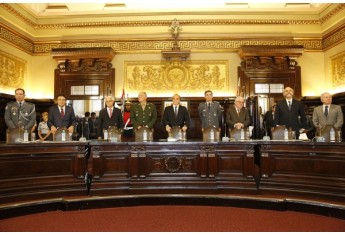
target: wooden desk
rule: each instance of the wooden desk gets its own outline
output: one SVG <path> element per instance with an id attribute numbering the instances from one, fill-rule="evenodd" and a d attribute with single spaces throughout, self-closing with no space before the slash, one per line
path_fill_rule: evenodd
<path id="1" fill-rule="evenodd" d="M 42 199 L 46 198 L 78 195 L 82 195 L 86 193 L 83 178 L 86 171 L 85 154 L 87 143 L 73 142 L 57 143 L 28 143 L 8 145 L 4 144 L 0 144 L 0 203 L 20 201 L 26 201 L 32 199 Z"/>
<path id="2" fill-rule="evenodd" d="M 94 178 L 92 186 L 92 194 L 116 194 L 120 193 L 124 194 L 165 193 L 205 193 L 234 192 L 239 191 L 244 192 L 248 191 L 252 193 L 257 191 L 256 184 L 254 178 L 254 160 L 253 151 L 255 143 L 240 143 L 234 144 L 213 142 L 147 142 L 115 143 L 91 142 L 91 153 L 88 165 L 88 170 Z"/>
<path id="3" fill-rule="evenodd" d="M 86 196 L 87 192 L 85 187 L 84 178 L 86 171 L 93 176 L 91 195 L 96 196 L 146 194 L 219 194 L 234 195 L 238 194 L 256 196 L 279 195 L 287 198 L 295 197 L 328 201 L 345 201 L 345 148 L 344 143 L 321 143 L 282 141 L 207 142 L 194 141 L 180 142 L 131 142 L 113 143 L 97 141 L 85 143 L 76 142 L 54 143 L 16 144 L 12 145 L 0 144 L 0 203 L 59 197 L 74 196 Z"/>
<path id="4" fill-rule="evenodd" d="M 307 196 L 321 197 L 331 199 L 345 199 L 345 148 L 344 143 L 331 143 L 293 142 L 289 141 L 287 142 L 264 142 L 260 143 L 261 155 L 260 170 L 261 174 L 261 178 L 259 186 L 261 192 L 272 194 L 284 194 L 300 196 L 302 195 Z"/>

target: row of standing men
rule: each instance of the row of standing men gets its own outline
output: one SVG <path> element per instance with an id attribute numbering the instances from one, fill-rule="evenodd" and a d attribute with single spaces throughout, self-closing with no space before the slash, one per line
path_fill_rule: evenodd
<path id="1" fill-rule="evenodd" d="M 145 91 L 138 94 L 138 103 L 132 104 L 126 102 L 126 107 L 123 114 L 119 108 L 114 107 L 115 102 L 113 97 L 109 96 L 105 98 L 106 107 L 99 112 L 97 131 L 91 138 L 103 139 L 103 130 L 111 126 L 115 126 L 120 129 L 124 129 L 124 135 L 129 141 L 133 136 L 133 131 L 146 127 L 152 129 L 157 119 L 157 111 L 155 105 L 147 101 L 147 95 Z M 295 131 L 297 140 L 300 133 L 308 132 L 309 128 L 303 103 L 293 98 L 294 94 L 294 90 L 290 87 L 286 87 L 283 92 L 284 99 L 272 106 L 272 110 L 267 112 L 263 120 L 263 128 L 270 132 L 271 128 L 281 124 Z M 57 104 L 49 108 L 48 114 L 44 113 L 42 115 L 43 123 L 38 126 L 39 136 L 41 140 L 46 140 L 61 127 L 66 127 L 69 133 L 73 133 L 77 125 L 77 121 L 72 107 L 66 105 L 66 97 L 61 94 L 57 96 Z M 16 101 L 8 103 L 5 110 L 5 121 L 8 128 L 12 128 L 21 127 L 27 130 L 31 130 L 36 121 L 36 116 L 35 105 L 25 101 L 25 93 L 24 89 L 18 88 L 15 92 Z M 312 128 L 322 128 L 323 126 L 330 125 L 340 130 L 343 124 L 343 114 L 340 106 L 332 103 L 332 95 L 324 92 L 321 96 L 322 105 L 315 108 L 313 112 L 312 121 Z M 190 126 L 190 118 L 189 113 L 186 107 L 180 105 L 181 100 L 180 95 L 176 94 L 172 96 L 172 105 L 165 108 L 162 119 L 162 123 L 167 133 L 171 132 L 172 127 L 178 126 L 185 132 Z M 220 104 L 213 100 L 213 94 L 211 90 L 204 91 L 205 102 L 199 104 L 198 109 L 202 130 L 210 126 L 220 129 L 220 125 L 222 120 L 222 108 Z M 244 97 L 236 97 L 234 104 L 228 108 L 225 116 L 226 122 L 228 128 L 238 129 L 247 128 L 251 123 L 250 115 L 248 109 L 244 107 Z"/>

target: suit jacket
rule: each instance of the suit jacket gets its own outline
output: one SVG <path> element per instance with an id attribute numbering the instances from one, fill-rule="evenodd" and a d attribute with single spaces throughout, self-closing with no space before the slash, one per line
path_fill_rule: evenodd
<path id="1" fill-rule="evenodd" d="M 123 127 L 123 120 L 121 111 L 119 108 L 113 107 L 113 110 L 112 115 L 110 118 L 108 113 L 108 109 L 107 107 L 100 110 L 99 115 L 97 133 L 97 137 L 103 137 L 103 129 L 108 129 L 109 126 L 115 126 L 119 129 L 122 129 Z"/>
<path id="2" fill-rule="evenodd" d="M 190 125 L 190 118 L 189 113 L 186 107 L 179 105 L 178 110 L 177 117 L 175 117 L 174 108 L 174 106 L 172 105 L 167 107 L 166 107 L 164 111 L 163 116 L 162 122 L 164 127 L 167 125 L 172 126 L 170 127 L 179 126 L 181 129 L 185 124 L 188 128 Z"/>
<path id="3" fill-rule="evenodd" d="M 302 128 L 306 128 L 306 117 L 304 109 L 304 106 L 302 102 L 294 99 L 292 99 L 291 110 L 289 110 L 285 97 L 284 99 L 277 103 L 275 112 L 274 117 L 274 121 L 275 125 L 284 125 L 288 128 L 290 128 L 295 131 L 297 136 L 300 134 L 296 131 L 298 131 Z"/>
<path id="4" fill-rule="evenodd" d="M 275 127 L 273 115 L 273 113 L 270 109 L 270 111 L 267 111 L 264 117 L 264 124 L 266 129 L 272 129 L 270 128 Z"/>
<path id="5" fill-rule="evenodd" d="M 65 106 L 65 113 L 63 119 L 61 116 L 60 110 L 58 105 L 53 105 L 55 106 L 50 107 L 48 115 L 48 121 L 47 123 L 49 128 L 53 127 L 51 126 L 59 127 L 63 127 L 67 128 L 71 126 L 75 126 L 78 124 L 77 123 L 73 107 L 67 106 Z"/>
<path id="6" fill-rule="evenodd" d="M 198 111 L 201 123 L 203 129 L 205 129 L 210 126 L 217 128 L 219 128 L 222 121 L 222 109 L 219 103 L 215 101 L 213 101 L 212 103 L 211 101 L 210 109 L 208 109 L 208 107 L 207 102 L 203 102 L 199 104 L 198 109 Z"/>
<path id="7" fill-rule="evenodd" d="M 328 116 L 326 118 L 323 112 L 323 107 L 322 105 L 314 108 L 312 120 L 313 120 L 313 124 L 318 127 L 321 126 L 331 125 L 338 129 L 342 127 L 343 123 L 343 113 L 341 107 L 338 105 L 331 104 L 329 108 Z"/>
<path id="8" fill-rule="evenodd" d="M 90 117 L 89 121 L 89 125 L 90 133 L 97 133 L 98 123 L 98 118 L 97 118 L 94 120 L 93 121 Z"/>
<path id="9" fill-rule="evenodd" d="M 24 102 L 20 108 L 18 102 L 14 101 L 15 102 L 9 102 L 6 107 L 4 116 L 7 127 L 11 129 L 14 128 L 20 127 L 24 127 L 25 130 L 27 130 L 31 131 L 31 129 L 35 124 L 36 120 L 36 116 L 35 105 L 31 103 L 24 101 Z"/>
<path id="10" fill-rule="evenodd" d="M 268 136 L 272 137 L 271 128 L 274 127 L 275 127 L 273 112 L 270 110 L 271 111 L 267 111 L 265 114 L 263 122 L 264 123 L 264 127 L 266 130 Z"/>
<path id="11" fill-rule="evenodd" d="M 130 112 L 130 118 L 134 129 L 137 129 L 139 125 L 140 126 L 146 126 L 150 129 L 152 129 L 157 119 L 157 113 L 155 105 L 151 103 L 147 103 L 144 111 L 140 103 L 135 103 L 137 104 L 132 104 Z"/>
<path id="12" fill-rule="evenodd" d="M 237 123 L 243 123 L 245 128 L 249 126 L 251 122 L 249 114 L 249 111 L 244 107 L 241 108 L 239 114 L 237 114 L 237 110 L 236 110 L 235 106 L 231 106 L 227 109 L 226 114 L 226 122 L 228 126 L 228 128 L 234 128 L 234 125 Z"/>

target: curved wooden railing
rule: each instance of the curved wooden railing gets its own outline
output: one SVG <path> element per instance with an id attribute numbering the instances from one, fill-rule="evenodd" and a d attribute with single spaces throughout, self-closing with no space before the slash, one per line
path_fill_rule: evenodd
<path id="1" fill-rule="evenodd" d="M 201 142 L 197 141 L 177 142 L 148 142 L 114 143 L 98 141 L 82 142 L 65 142 L 27 143 L 8 145 L 0 143 L 0 212 L 6 212 L 5 217 L 19 212 L 18 207 L 27 208 L 31 203 L 31 209 L 41 208 L 46 209 L 50 206 L 64 206 L 69 205 L 84 207 L 86 203 L 96 205 L 114 204 L 115 199 L 131 202 L 131 199 L 151 199 L 164 198 L 179 202 L 190 202 L 190 199 L 222 199 L 230 204 L 249 205 L 255 201 L 286 209 L 298 208 L 315 209 L 324 208 L 327 212 L 331 211 L 344 213 L 345 201 L 345 150 L 344 143 L 319 143 L 296 141 L 259 141 L 250 140 L 239 142 Z M 88 196 L 85 180 L 88 180 L 90 191 Z M 205 200 L 206 203 L 212 200 Z"/>

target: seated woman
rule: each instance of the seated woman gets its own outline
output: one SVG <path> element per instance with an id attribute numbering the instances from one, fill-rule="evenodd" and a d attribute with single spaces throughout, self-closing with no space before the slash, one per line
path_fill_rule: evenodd
<path id="1" fill-rule="evenodd" d="M 48 118 L 48 112 L 43 112 L 41 115 L 42 121 L 39 123 L 38 128 L 38 135 L 40 140 L 43 141 L 52 141 L 52 135 L 50 130 L 47 124 Z"/>

